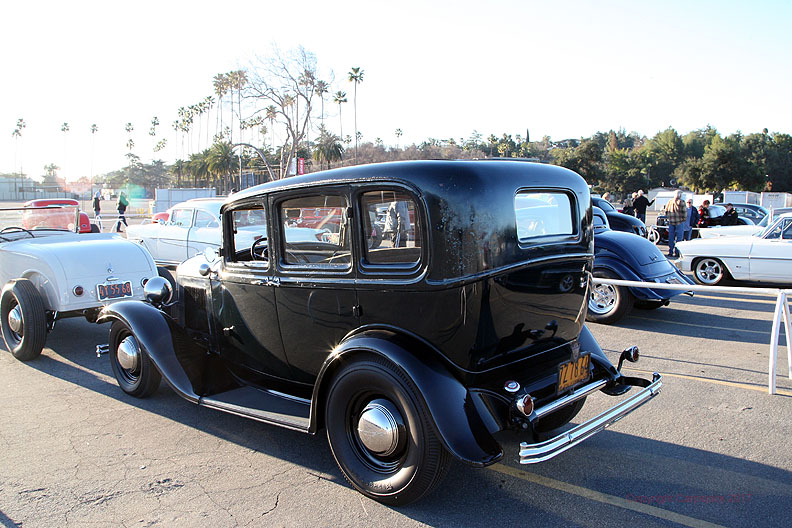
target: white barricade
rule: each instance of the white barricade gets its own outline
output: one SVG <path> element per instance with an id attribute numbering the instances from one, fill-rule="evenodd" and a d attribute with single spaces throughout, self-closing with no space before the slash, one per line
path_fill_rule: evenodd
<path id="1" fill-rule="evenodd" d="M 717 293 L 742 293 L 759 294 L 776 297 L 776 301 L 770 345 L 768 390 L 770 394 L 776 394 L 776 371 L 779 341 L 782 319 L 785 327 L 787 355 L 789 372 L 789 378 L 792 379 L 792 327 L 790 323 L 790 318 L 788 296 L 792 294 L 792 290 L 787 289 L 713 286 L 678 284 L 655 283 L 610 279 L 592 278 L 593 284 L 610 284 L 619 286 L 638 287 L 684 291 L 695 291 Z"/>

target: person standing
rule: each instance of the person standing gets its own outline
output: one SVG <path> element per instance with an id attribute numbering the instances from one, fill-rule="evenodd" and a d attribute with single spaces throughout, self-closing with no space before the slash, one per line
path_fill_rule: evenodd
<path id="1" fill-rule="evenodd" d="M 684 231 L 683 240 L 691 240 L 692 236 L 693 229 L 698 226 L 699 218 L 699 214 L 697 209 L 693 205 L 693 200 L 688 198 L 687 205 L 687 220 Z"/>
<path id="2" fill-rule="evenodd" d="M 633 205 L 636 215 L 638 219 L 645 223 L 646 221 L 646 211 L 647 207 L 653 204 L 654 200 L 649 201 L 644 194 L 644 190 L 639 190 L 636 197 L 633 201 Z"/>
<path id="3" fill-rule="evenodd" d="M 726 226 L 739 225 L 738 214 L 734 208 L 732 203 L 727 203 L 725 207 L 726 207 L 726 211 L 723 216 L 722 225 Z"/>
<path id="4" fill-rule="evenodd" d="M 92 200 L 92 204 L 95 215 L 94 219 L 97 226 L 100 231 L 102 230 L 101 219 L 101 193 L 97 190 Z"/>
<path id="5" fill-rule="evenodd" d="M 633 199 L 629 194 L 625 199 L 622 206 L 622 213 L 629 215 L 634 216 L 634 208 Z"/>
<path id="6" fill-rule="evenodd" d="M 124 191 L 121 191 L 118 198 L 117 203 L 117 209 L 119 217 L 114 229 L 115 232 L 121 232 L 121 226 L 122 222 L 125 227 L 128 227 L 128 224 L 125 215 L 126 210 L 129 204 L 129 202 Z"/>
<path id="7" fill-rule="evenodd" d="M 699 219 L 698 226 L 701 228 L 705 228 L 710 226 L 710 218 L 709 207 L 710 203 L 709 200 L 704 200 L 702 204 L 699 209 Z"/>
<path id="8" fill-rule="evenodd" d="M 687 219 L 687 207 L 684 201 L 681 197 L 681 190 L 675 191 L 673 199 L 666 204 L 665 211 L 668 227 L 668 247 L 669 245 L 668 257 L 674 258 L 679 256 L 679 252 L 676 248 L 676 243 L 682 240 L 684 232 L 684 226 Z"/>

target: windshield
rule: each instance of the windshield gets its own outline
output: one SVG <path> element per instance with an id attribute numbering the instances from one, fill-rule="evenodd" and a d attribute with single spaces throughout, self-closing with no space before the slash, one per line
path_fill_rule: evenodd
<path id="1" fill-rule="evenodd" d="M 4 242 L 37 235 L 55 231 L 68 231 L 75 232 L 79 224 L 78 219 L 79 206 L 73 205 L 52 205 L 50 206 L 31 206 L 0 208 L 0 242 Z"/>
<path id="2" fill-rule="evenodd" d="M 597 199 L 593 200 L 595 206 L 599 207 L 605 211 L 616 211 L 616 210 L 611 203 L 606 200 L 602 199 Z"/>

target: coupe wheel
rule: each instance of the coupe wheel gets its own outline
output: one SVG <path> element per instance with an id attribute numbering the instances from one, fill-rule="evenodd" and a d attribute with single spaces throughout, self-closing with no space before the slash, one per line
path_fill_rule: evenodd
<path id="1" fill-rule="evenodd" d="M 147 397 L 154 393 L 159 387 L 161 376 L 148 355 L 140 345 L 132 332 L 126 324 L 120 321 L 114 321 L 110 331 L 110 357 L 112 369 L 120 388 L 126 393 L 134 397 L 143 398 Z"/>
<path id="2" fill-rule="evenodd" d="M 326 424 L 328 440 L 334 456 L 346 479 L 359 491 L 370 498 L 389 505 L 403 505 L 416 501 L 428 493 L 441 481 L 449 466 L 450 456 L 439 439 L 424 403 L 413 383 L 408 377 L 386 360 L 377 357 L 353 362 L 342 368 L 334 378 L 327 395 L 326 412 Z"/>
<path id="3" fill-rule="evenodd" d="M 38 291 L 29 279 L 17 279 L 8 282 L 4 287 L 0 299 L 0 316 L 2 320 L 2 333 L 5 344 L 14 357 L 22 361 L 30 361 L 39 356 L 45 344 L 47 330 L 45 305 Z"/>
<path id="4" fill-rule="evenodd" d="M 718 285 L 726 278 L 727 272 L 723 264 L 717 259 L 708 257 L 697 260 L 694 266 L 694 277 L 697 282 L 703 285 Z"/>
<path id="5" fill-rule="evenodd" d="M 627 287 L 607 284 L 593 284 L 589 296 L 588 309 L 586 319 L 591 322 L 606 324 L 611 324 L 615 323 L 627 315 L 632 308 L 634 303 L 634 298 Z M 593 275 L 598 278 L 617 279 L 621 278 L 610 272 L 595 270 Z"/>

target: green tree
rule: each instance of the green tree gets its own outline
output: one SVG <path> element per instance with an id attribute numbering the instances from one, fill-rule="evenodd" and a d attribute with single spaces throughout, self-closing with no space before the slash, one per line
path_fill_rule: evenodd
<path id="1" fill-rule="evenodd" d="M 331 162 L 340 161 L 343 159 L 344 148 L 341 142 L 340 137 L 328 132 L 324 127 L 321 127 L 319 137 L 313 153 L 313 159 L 319 162 L 321 170 L 322 163 L 326 163 L 329 170 Z"/>
<path id="2" fill-rule="evenodd" d="M 231 183 L 232 179 L 232 173 L 235 163 L 233 157 L 233 149 L 230 142 L 216 142 L 205 154 L 206 170 L 217 179 L 221 180 L 223 189 L 227 190 L 232 187 Z"/>
<path id="3" fill-rule="evenodd" d="M 343 137 L 343 125 L 341 107 L 342 104 L 347 102 L 347 96 L 346 92 L 341 91 L 337 91 L 334 95 L 334 102 L 339 105 L 339 112 L 340 132 L 339 137 Z"/>

